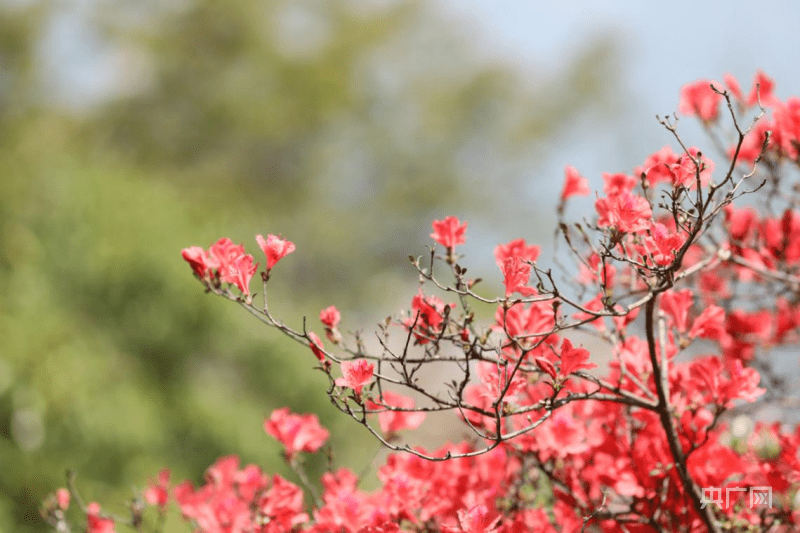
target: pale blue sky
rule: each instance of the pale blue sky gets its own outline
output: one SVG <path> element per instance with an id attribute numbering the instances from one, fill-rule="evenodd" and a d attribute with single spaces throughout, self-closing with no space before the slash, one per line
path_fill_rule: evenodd
<path id="1" fill-rule="evenodd" d="M 681 85 L 702 78 L 721 80 L 725 73 L 734 74 L 746 92 L 757 69 L 762 69 L 777 82 L 776 92 L 781 99 L 800 94 L 800 70 L 796 55 L 800 47 L 800 1 L 703 1 L 675 0 L 668 2 L 613 0 L 550 2 L 530 0 L 435 0 L 439 10 L 461 20 L 474 33 L 476 46 L 487 57 L 516 64 L 535 82 L 536 77 L 553 70 L 580 50 L 594 35 L 612 35 L 619 44 L 622 91 L 613 103 L 620 113 L 600 123 L 589 121 L 577 125 L 574 136 L 561 143 L 544 173 L 560 180 L 564 164 L 573 164 L 596 186 L 600 186 L 600 172 L 630 172 L 647 155 L 670 141 L 669 136 L 655 121 L 654 115 L 672 113 L 677 109 Z M 559 187 L 542 188 L 540 180 L 531 179 L 531 199 L 544 204 L 555 202 Z M 695 124 L 687 118 L 680 125 L 692 144 L 702 145 L 704 139 Z"/>

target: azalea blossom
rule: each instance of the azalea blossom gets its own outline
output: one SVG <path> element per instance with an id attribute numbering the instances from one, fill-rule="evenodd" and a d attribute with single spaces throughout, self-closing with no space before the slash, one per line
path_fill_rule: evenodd
<path id="1" fill-rule="evenodd" d="M 681 91 L 681 98 L 679 107 L 679 111 L 683 114 L 689 116 L 696 115 L 702 120 L 707 122 L 715 120 L 718 115 L 719 104 L 723 97 L 711 88 L 712 83 L 715 87 L 720 88 L 719 82 L 711 82 L 707 80 L 699 80 L 693 83 L 686 84 Z"/>
<path id="2" fill-rule="evenodd" d="M 253 257 L 248 254 L 244 254 L 231 261 L 227 262 L 223 270 L 220 271 L 220 280 L 224 282 L 231 283 L 237 286 L 243 294 L 250 295 L 249 284 L 258 267 L 258 263 L 253 264 Z"/>
<path id="3" fill-rule="evenodd" d="M 430 235 L 436 242 L 448 249 L 451 249 L 458 245 L 465 243 L 465 234 L 467 226 L 466 221 L 462 224 L 459 219 L 453 216 L 448 216 L 443 220 L 434 220 L 432 226 L 434 231 Z"/>
<path id="4" fill-rule="evenodd" d="M 650 186 L 654 186 L 661 182 L 671 183 L 673 178 L 670 168 L 678 161 L 679 157 L 670 146 L 665 146 L 649 156 L 645 161 L 643 166 L 639 167 L 635 170 L 635 175 L 639 176 L 644 173 Z"/>
<path id="5" fill-rule="evenodd" d="M 328 328 L 332 329 L 337 327 L 340 321 L 341 317 L 340 313 L 335 306 L 330 306 L 320 311 L 320 321 Z"/>
<path id="6" fill-rule="evenodd" d="M 693 295 L 691 290 L 686 289 L 677 291 L 671 289 L 666 291 L 661 295 L 660 302 L 660 307 L 667 315 L 671 319 L 671 323 L 675 325 L 679 332 L 686 333 L 688 318 L 688 313 L 693 301 Z"/>
<path id="7" fill-rule="evenodd" d="M 383 391 L 383 404 L 369 401 L 367 406 L 371 409 L 380 409 L 384 406 L 406 409 L 410 411 L 404 411 L 384 410 L 378 414 L 378 422 L 381 430 L 388 438 L 400 431 L 406 429 L 414 429 L 420 426 L 424 420 L 426 416 L 424 412 L 413 412 L 415 404 L 413 399 L 387 390 Z"/>
<path id="8" fill-rule="evenodd" d="M 646 199 L 630 193 L 623 193 L 617 196 L 599 198 L 595 203 L 596 209 L 599 216 L 598 227 L 614 227 L 618 232 L 628 233 L 641 231 L 649 227 L 651 222 L 652 212 L 649 204 Z"/>
<path id="9" fill-rule="evenodd" d="M 163 509 L 169 501 L 169 491 L 170 469 L 163 469 L 159 472 L 157 481 L 150 484 L 144 493 L 145 500 L 151 505 L 156 505 Z"/>
<path id="10" fill-rule="evenodd" d="M 585 196 L 590 194 L 589 183 L 587 179 L 582 177 L 574 167 L 570 166 L 566 166 L 564 172 L 565 176 L 561 196 L 562 203 L 573 196 Z"/>
<path id="11" fill-rule="evenodd" d="M 336 385 L 351 388 L 355 391 L 356 395 L 360 395 L 362 388 L 372 380 L 374 369 L 373 364 L 364 359 L 352 361 L 346 361 L 342 362 L 341 367 L 343 376 L 335 380 Z"/>
<path id="12" fill-rule="evenodd" d="M 616 196 L 625 193 L 631 193 L 640 180 L 637 177 L 628 175 L 623 173 L 603 173 L 602 177 L 604 182 L 604 193 L 608 196 Z"/>
<path id="13" fill-rule="evenodd" d="M 67 510 L 69 506 L 71 497 L 69 490 L 64 488 L 60 488 L 55 492 L 57 504 L 62 510 Z"/>
<path id="14" fill-rule="evenodd" d="M 501 269 L 506 259 L 513 257 L 526 261 L 535 262 L 538 258 L 540 254 L 540 247 L 536 245 L 528 245 L 524 239 L 515 239 L 505 244 L 497 245 L 494 249 L 494 255 L 496 263 Z"/>
<path id="15" fill-rule="evenodd" d="M 112 519 L 101 516 L 100 511 L 100 505 L 96 502 L 91 502 L 86 506 L 87 520 L 87 533 L 115 533 L 115 525 Z"/>
<path id="16" fill-rule="evenodd" d="M 256 235 L 256 240 L 259 246 L 267 258 L 267 271 L 271 270 L 277 262 L 287 255 L 295 251 L 295 244 L 278 236 L 269 234 L 265 240 L 262 235 Z"/>
<path id="17" fill-rule="evenodd" d="M 535 290 L 527 286 L 532 270 L 532 265 L 523 262 L 517 257 L 509 257 L 505 259 L 501 268 L 504 278 L 504 284 L 506 288 L 505 294 L 507 298 L 517 291 L 524 296 L 530 296 L 535 294 Z"/>
<path id="18" fill-rule="evenodd" d="M 325 359 L 324 348 L 321 339 L 313 332 L 308 332 L 309 342 L 309 346 L 315 356 L 322 363 Z"/>
<path id="19" fill-rule="evenodd" d="M 290 412 L 289 408 L 281 408 L 272 412 L 269 418 L 264 421 L 264 428 L 267 434 L 279 441 L 283 446 L 287 457 L 292 458 L 299 452 L 313 453 L 320 449 L 329 436 L 329 432 L 319 424 L 319 420 L 316 414 L 299 415 Z"/>
<path id="20" fill-rule="evenodd" d="M 208 264 L 210 269 L 217 269 L 221 272 L 227 271 L 229 264 L 246 253 L 243 245 L 236 245 L 228 238 L 221 238 L 209 248 L 208 255 L 209 260 Z"/>
<path id="21" fill-rule="evenodd" d="M 201 278 L 205 277 L 206 273 L 210 271 L 209 264 L 208 254 L 202 247 L 196 246 L 190 247 L 182 250 L 182 257 L 188 262 L 189 262 L 194 272 Z"/>
<path id="22" fill-rule="evenodd" d="M 677 161 L 668 167 L 671 173 L 673 185 L 686 187 L 691 190 L 697 188 L 697 177 L 699 172 L 700 183 L 702 187 L 706 187 L 709 182 L 715 166 L 712 161 L 702 156 L 697 148 L 691 147 L 689 150 L 689 155 L 684 154 L 678 157 Z"/>
<path id="23" fill-rule="evenodd" d="M 590 356 L 589 351 L 583 348 L 578 348 L 574 347 L 569 339 L 564 339 L 561 349 L 560 358 L 561 362 L 560 373 L 563 377 L 580 370 L 587 370 L 597 368 L 594 363 L 589 362 Z"/>

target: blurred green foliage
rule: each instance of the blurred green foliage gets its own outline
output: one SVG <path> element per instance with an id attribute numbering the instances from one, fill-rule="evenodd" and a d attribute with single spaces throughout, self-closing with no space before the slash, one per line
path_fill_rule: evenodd
<path id="1" fill-rule="evenodd" d="M 205 295 L 180 257 L 180 249 L 229 236 L 258 254 L 252 235 L 281 232 L 296 243 L 299 251 L 277 267 L 270 285 L 274 311 L 297 324 L 305 313 L 313 326 L 319 309 L 335 302 L 343 311 L 345 329 L 359 329 L 361 319 L 403 293 L 397 275 L 408 276 L 407 254 L 422 247 L 430 219 L 453 213 L 491 224 L 506 220 L 525 174 L 514 169 L 545 153 L 541 147 L 586 108 L 601 106 L 612 87 L 613 49 L 609 41 L 594 42 L 545 84 L 530 84 L 508 67 L 481 60 L 455 26 L 422 2 L 326 2 L 231 0 L 192 0 L 162 3 L 117 2 L 19 2 L 0 6 L 0 516 L 0 532 L 44 531 L 37 509 L 43 496 L 64 483 L 65 468 L 75 468 L 85 497 L 121 514 L 126 500 L 164 465 L 172 467 L 174 479 L 199 479 L 203 470 L 221 455 L 233 453 L 293 479 L 278 459 L 278 445 L 263 435 L 262 418 L 277 406 L 319 413 L 332 432 L 337 464 L 368 460 L 347 421 L 333 415 L 307 350 L 265 329 L 232 304 Z M 97 66 L 106 89 L 69 98 L 70 67 L 52 59 L 61 46 L 75 45 L 51 37 L 58 24 L 79 26 L 112 61 Z"/>

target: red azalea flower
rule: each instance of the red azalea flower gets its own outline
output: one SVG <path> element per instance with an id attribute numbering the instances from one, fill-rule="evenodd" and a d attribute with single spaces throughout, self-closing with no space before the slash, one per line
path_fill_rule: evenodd
<path id="1" fill-rule="evenodd" d="M 63 510 L 67 510 L 69 506 L 70 500 L 70 493 L 67 489 L 63 488 L 59 488 L 56 492 L 56 501 L 59 507 Z"/>
<path id="2" fill-rule="evenodd" d="M 310 339 L 309 346 L 314 354 L 321 363 L 325 359 L 324 348 L 321 339 L 313 332 L 309 332 L 308 335 Z"/>
<path id="3" fill-rule="evenodd" d="M 587 179 L 582 177 L 574 167 L 570 166 L 565 166 L 565 177 L 560 200 L 565 201 L 573 196 L 586 196 L 590 194 L 589 183 Z"/>
<path id="4" fill-rule="evenodd" d="M 330 306 L 320 311 L 320 321 L 328 328 L 332 329 L 337 327 L 340 321 L 341 317 L 340 313 L 335 306 Z"/>
<path id="5" fill-rule="evenodd" d="M 278 236 L 268 234 L 266 241 L 261 234 L 256 236 L 256 240 L 259 246 L 267 258 L 267 271 L 271 270 L 277 262 L 287 255 L 295 251 L 295 244 Z"/>
<path id="6" fill-rule="evenodd" d="M 250 254 L 245 254 L 228 263 L 224 270 L 220 270 L 220 277 L 221 281 L 234 284 L 240 289 L 243 294 L 250 295 L 249 286 L 250 281 L 257 269 L 259 263 L 253 264 L 253 258 Z"/>
<path id="7" fill-rule="evenodd" d="M 209 268 L 214 269 L 218 269 L 221 273 L 226 271 L 229 264 L 236 259 L 246 253 L 243 245 L 236 245 L 228 238 L 221 238 L 219 241 L 210 247 L 208 252 L 209 264 Z"/>
<path id="8" fill-rule="evenodd" d="M 191 266 L 194 271 L 199 277 L 203 278 L 210 269 L 209 266 L 209 261 L 207 252 L 201 247 L 197 246 L 191 246 L 193 247 L 182 249 L 182 256 Z"/>
<path id="9" fill-rule="evenodd" d="M 150 486 L 145 490 L 144 495 L 146 501 L 151 505 L 157 505 L 163 509 L 168 502 L 169 496 L 169 492 L 170 469 L 162 469 L 159 473 L 157 482 L 151 482 Z"/>
<path id="10" fill-rule="evenodd" d="M 566 376 L 578 370 L 586 370 L 596 368 L 594 363 L 589 362 L 590 356 L 589 351 L 583 348 L 575 348 L 569 339 L 564 339 L 562 344 L 560 357 L 561 361 L 560 374 Z"/>
<path id="11" fill-rule="evenodd" d="M 313 453 L 320 449 L 328 438 L 329 432 L 319 424 L 319 418 L 314 414 L 306 414 L 302 415 L 290 413 L 289 408 L 281 408 L 272 412 L 269 418 L 264 421 L 264 428 L 266 432 L 285 446 L 285 455 L 291 459 L 299 452 Z"/>
<path id="12" fill-rule="evenodd" d="M 87 505 L 87 533 L 115 533 L 115 528 L 114 521 L 109 518 L 100 517 L 100 506 L 97 502 L 92 502 Z"/>
<path id="13" fill-rule="evenodd" d="M 468 224 L 465 221 L 462 225 L 457 217 L 449 216 L 442 220 L 434 220 L 432 226 L 434 231 L 430 236 L 437 242 L 446 248 L 450 249 L 458 245 L 465 243 L 465 232 Z"/>
<path id="14" fill-rule="evenodd" d="M 414 429 L 420 426 L 425 418 L 425 412 L 401 411 L 396 411 L 388 410 L 378 413 L 378 420 L 381 430 L 388 436 L 394 435 L 399 431 L 406 429 Z M 414 409 L 414 399 L 389 391 L 383 391 L 383 404 L 372 402 L 368 402 L 369 409 L 381 409 L 385 406 L 407 409 Z"/>
<path id="15" fill-rule="evenodd" d="M 360 359 L 353 361 L 344 361 L 341 366 L 343 377 L 337 378 L 335 382 L 337 386 L 350 387 L 355 391 L 356 395 L 360 395 L 363 386 L 370 382 L 373 376 L 374 368 L 373 364 L 364 359 Z"/>
<path id="16" fill-rule="evenodd" d="M 630 193 L 624 193 L 617 196 L 599 198 L 595 204 L 599 217 L 597 222 L 599 227 L 614 227 L 618 232 L 630 233 L 644 230 L 650 226 L 652 211 L 646 199 Z"/>

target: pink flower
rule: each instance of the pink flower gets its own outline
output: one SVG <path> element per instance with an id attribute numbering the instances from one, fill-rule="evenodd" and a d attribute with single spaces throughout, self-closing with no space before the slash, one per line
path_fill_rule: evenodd
<path id="1" fill-rule="evenodd" d="M 530 296 L 537 293 L 533 288 L 527 286 L 532 270 L 532 265 L 522 262 L 518 257 L 508 257 L 500 268 L 504 276 L 504 284 L 506 288 L 505 294 L 507 298 L 516 291 L 524 296 Z"/>
<path id="2" fill-rule="evenodd" d="M 623 173 L 618 173 L 614 174 L 608 173 L 603 173 L 602 177 L 604 182 L 604 193 L 608 196 L 616 196 L 625 193 L 631 193 L 639 181 L 637 177 L 627 175 Z"/>
<path id="3" fill-rule="evenodd" d="M 337 327 L 340 321 L 341 317 L 340 313 L 335 306 L 330 306 L 320 311 L 320 321 L 328 328 L 332 329 Z"/>
<path id="4" fill-rule="evenodd" d="M 682 247 L 685 241 L 685 237 L 680 234 L 670 232 L 664 224 L 658 223 L 653 223 L 650 229 L 651 236 L 645 240 L 648 244 L 649 251 L 652 255 L 655 262 L 658 266 L 666 266 L 672 263 L 675 257 L 675 253 Z"/>
<path id="5" fill-rule="evenodd" d="M 560 200 L 565 201 L 573 196 L 585 196 L 590 194 L 589 183 L 587 179 L 582 177 L 574 167 L 570 166 L 565 166 L 565 177 Z"/>
<path id="6" fill-rule="evenodd" d="M 691 329 L 689 333 L 689 337 L 698 337 L 717 340 L 721 339 L 725 334 L 724 319 L 725 321 L 725 312 L 720 306 L 712 305 L 705 309 L 694 321 Z"/>
<path id="7" fill-rule="evenodd" d="M 214 269 L 219 269 L 220 273 L 226 271 L 228 264 L 246 253 L 243 245 L 235 245 L 229 238 L 221 238 L 218 242 L 211 246 L 208 253 L 209 263 L 209 268 Z"/>
<path id="8" fill-rule="evenodd" d="M 457 217 L 449 216 L 442 220 L 434 220 L 432 226 L 434 231 L 430 236 L 437 242 L 446 248 L 451 249 L 458 245 L 465 243 L 465 232 L 468 224 L 465 221 L 462 225 Z"/>
<path id="9" fill-rule="evenodd" d="M 605 309 L 603 294 L 601 293 L 590 301 L 584 304 L 583 307 L 589 311 L 600 312 Z M 606 328 L 604 318 L 601 316 L 587 322 L 593 325 L 599 331 L 605 331 Z M 594 315 L 580 311 L 573 314 L 573 317 L 578 320 L 585 320 L 590 318 Z"/>
<path id="10" fill-rule="evenodd" d="M 732 240 L 738 243 L 743 243 L 749 240 L 752 235 L 757 232 L 759 223 L 757 213 L 753 208 L 749 207 L 738 209 L 729 204 L 723 209 L 728 227 L 729 234 Z"/>
<path id="11" fill-rule="evenodd" d="M 753 162 L 762 152 L 762 148 L 766 139 L 767 132 L 771 132 L 775 134 L 778 130 L 777 126 L 770 120 L 762 117 L 752 128 L 746 135 L 739 151 L 739 158 L 744 161 Z M 775 148 L 776 144 L 774 135 L 767 142 L 767 148 Z M 733 145 L 729 150 L 729 157 L 735 153 L 735 148 Z M 778 132 L 778 139 L 780 139 L 780 133 Z M 777 109 L 781 109 L 780 104 Z"/>
<path id="12" fill-rule="evenodd" d="M 399 431 L 406 429 L 414 429 L 420 426 L 425 418 L 425 412 L 399 411 L 393 411 L 389 410 L 378 413 L 378 420 L 381 430 L 388 436 L 394 435 Z M 414 409 L 414 399 L 389 391 L 383 391 L 383 405 L 373 402 L 368 403 L 369 409 L 380 409 L 384 406 L 391 407 L 396 407 L 406 409 Z"/>
<path id="13" fill-rule="evenodd" d="M 309 347 L 320 362 L 325 361 L 324 347 L 320 338 L 313 332 L 308 332 L 309 340 Z"/>
<path id="14" fill-rule="evenodd" d="M 226 263 L 225 270 L 220 269 L 220 277 L 221 281 L 234 284 L 240 289 L 243 294 L 250 295 L 249 286 L 250 280 L 257 270 L 258 264 L 253 265 L 253 256 L 246 254 Z"/>
<path id="15" fill-rule="evenodd" d="M 641 231 L 649 227 L 651 221 L 652 211 L 646 199 L 629 193 L 624 193 L 618 196 L 600 198 L 594 203 L 599 216 L 598 227 L 614 227 L 618 232 L 628 233 Z"/>
<path id="16" fill-rule="evenodd" d="M 658 151 L 650 155 L 645 161 L 643 166 L 636 169 L 634 173 L 638 176 L 644 173 L 650 185 L 653 186 L 660 182 L 672 183 L 672 173 L 669 168 L 678 161 L 679 156 L 675 154 L 670 146 L 664 146 Z"/>
<path id="17" fill-rule="evenodd" d="M 290 460 L 299 452 L 313 453 L 320 449 L 329 436 L 329 432 L 319 424 L 319 418 L 313 414 L 306 414 L 302 415 L 291 413 L 289 409 L 285 407 L 274 411 L 264 423 L 264 428 L 267 434 L 279 441 L 285 448 L 285 454 Z"/>
<path id="18" fill-rule="evenodd" d="M 295 251 L 295 245 L 292 241 L 285 240 L 278 236 L 268 234 L 266 241 L 262 235 L 257 235 L 256 240 L 259 246 L 267 258 L 267 271 L 271 270 L 277 262 L 287 255 Z"/>
<path id="19" fill-rule="evenodd" d="M 725 85 L 732 96 L 741 102 L 743 100 L 743 96 L 740 85 L 734 76 L 730 74 L 725 74 L 724 78 L 723 78 Z"/>
<path id="20" fill-rule="evenodd" d="M 70 500 L 70 493 L 67 489 L 63 488 L 59 488 L 55 493 L 56 497 L 56 501 L 59 507 L 63 510 L 67 510 L 69 506 Z"/>
<path id="21" fill-rule="evenodd" d="M 335 344 L 337 344 L 343 339 L 337 328 L 338 324 L 340 321 L 341 317 L 340 313 L 335 306 L 329 306 L 328 308 L 324 309 L 320 312 L 320 320 L 326 328 L 326 337 Z"/>
<path id="22" fill-rule="evenodd" d="M 541 371 L 547 373 L 555 381 L 557 377 L 557 375 L 555 367 L 552 362 L 551 362 L 544 357 L 538 356 L 534 357 L 534 361 L 537 366 Z"/>
<path id="23" fill-rule="evenodd" d="M 196 274 L 201 278 L 205 277 L 206 273 L 210 270 L 209 265 L 208 254 L 202 247 L 196 246 L 191 246 L 193 247 L 182 249 L 182 257 L 189 263 Z"/>
<path id="24" fill-rule="evenodd" d="M 445 308 L 448 307 L 451 309 L 455 307 L 454 303 L 446 304 L 436 296 L 427 296 L 423 294 L 422 289 L 419 289 L 419 293 L 412 298 L 412 316 L 404 321 L 404 325 L 410 328 L 416 321 L 417 340 L 420 344 L 424 344 L 428 342 L 427 336 L 435 336 L 440 330 L 444 321 Z M 416 313 L 420 315 L 416 319 Z"/>
<path id="25" fill-rule="evenodd" d="M 115 528 L 114 521 L 109 518 L 100 517 L 100 506 L 97 502 L 92 502 L 87 505 L 87 533 L 115 533 Z"/>
<path id="26" fill-rule="evenodd" d="M 342 362 L 341 366 L 343 377 L 336 379 L 335 383 L 337 386 L 350 387 L 355 391 L 356 395 L 360 395 L 363 386 L 370 382 L 373 376 L 374 368 L 373 364 L 364 359 L 352 361 L 346 361 Z"/>
<path id="27" fill-rule="evenodd" d="M 705 122 L 717 119 L 719 103 L 722 97 L 711 88 L 712 83 L 719 88 L 718 82 L 710 82 L 707 80 L 699 80 L 691 84 L 684 85 L 681 91 L 681 99 L 679 107 L 679 111 L 683 114 L 689 116 L 695 115 Z"/>
<path id="28" fill-rule="evenodd" d="M 150 486 L 145 490 L 144 495 L 146 501 L 151 505 L 157 505 L 163 509 L 169 501 L 169 492 L 170 469 L 162 469 L 159 473 L 157 482 L 151 482 Z"/>
<path id="29" fill-rule="evenodd" d="M 594 363 L 589 362 L 590 356 L 588 350 L 581 348 L 575 348 L 569 339 L 564 339 L 562 344 L 560 356 L 561 360 L 560 375 L 566 376 L 576 371 L 580 370 L 596 368 Z"/>
<path id="30" fill-rule="evenodd" d="M 682 333 L 686 332 L 688 317 L 688 312 L 693 302 L 693 295 L 691 290 L 687 289 L 676 291 L 671 289 L 664 292 L 661 296 L 660 307 L 671 319 L 678 331 Z"/>
<path id="31" fill-rule="evenodd" d="M 485 505 L 479 504 L 469 509 L 468 511 L 460 510 L 457 513 L 460 528 L 462 533 L 493 533 L 497 531 L 497 524 L 502 518 L 501 514 L 492 518 L 488 509 Z"/>
<path id="32" fill-rule="evenodd" d="M 788 99 L 786 103 L 778 103 L 773 111 L 774 122 L 775 126 L 773 130 L 775 145 L 779 147 L 781 152 L 787 155 L 792 159 L 798 158 L 798 145 L 800 145 L 800 98 L 793 97 Z"/>
<path id="33" fill-rule="evenodd" d="M 588 266 L 582 263 L 579 264 L 579 274 L 578 281 L 583 284 L 595 283 L 599 283 L 607 288 L 612 288 L 615 284 L 617 268 L 609 262 L 601 262 L 600 256 L 593 252 L 588 259 Z"/>
<path id="34" fill-rule="evenodd" d="M 672 175 L 672 181 L 674 186 L 681 185 L 692 190 L 697 187 L 697 178 L 698 166 L 695 162 L 695 159 L 699 160 L 699 166 L 700 182 L 702 187 L 707 186 L 715 166 L 713 161 L 701 156 L 697 148 L 693 147 L 688 149 L 691 157 L 685 154 L 681 155 L 674 164 L 670 165 L 669 169 Z"/>
<path id="35" fill-rule="evenodd" d="M 513 240 L 506 244 L 497 245 L 494 250 L 494 255 L 498 267 L 502 268 L 505 260 L 510 257 L 515 257 L 524 260 L 534 262 L 538 259 L 540 252 L 540 247 L 536 245 L 527 245 L 523 238 Z"/>
<path id="36" fill-rule="evenodd" d="M 755 105 L 760 101 L 762 106 L 770 107 L 780 102 L 773 94 L 775 82 L 762 71 L 760 69 L 755 75 L 752 87 L 747 99 L 746 103 L 749 107 Z"/>

